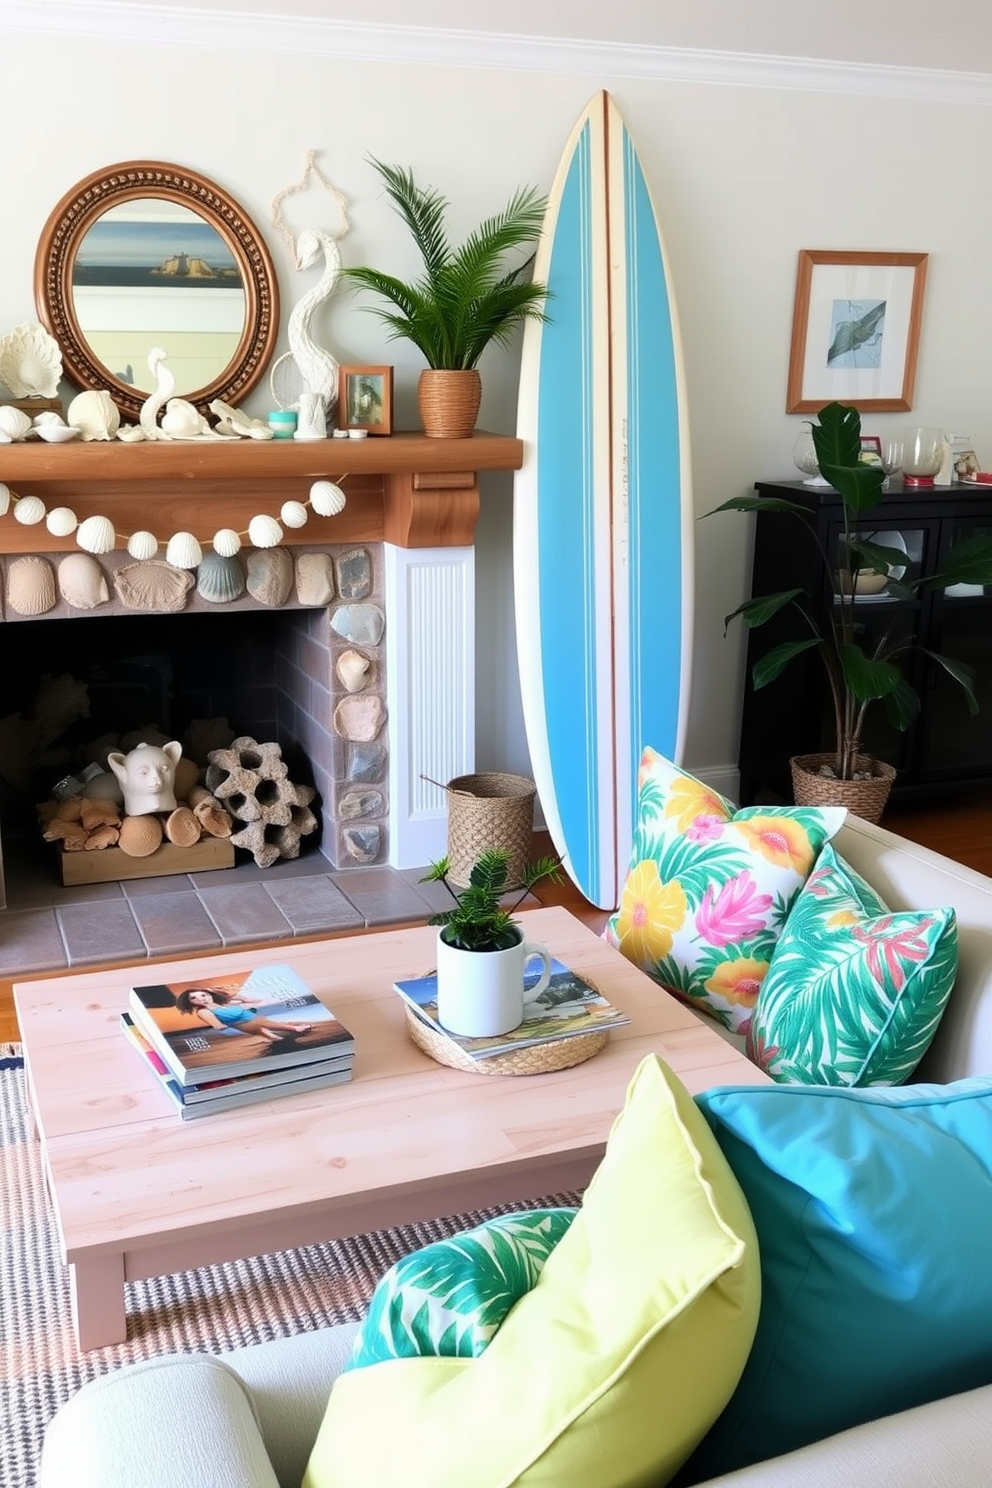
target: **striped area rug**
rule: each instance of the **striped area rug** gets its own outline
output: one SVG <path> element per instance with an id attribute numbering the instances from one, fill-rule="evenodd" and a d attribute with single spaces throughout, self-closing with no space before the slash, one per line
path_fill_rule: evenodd
<path id="1" fill-rule="evenodd" d="M 123 1364 L 169 1352 L 212 1352 L 269 1340 L 361 1317 L 378 1277 L 401 1255 L 508 1209 L 507 1205 L 177 1274 L 127 1285 L 128 1341 L 123 1344 L 79 1355 L 72 1336 L 68 1275 L 60 1260 L 54 1222 L 47 1202 L 37 1145 L 30 1132 L 19 1046 L 0 1044 L 0 1354 L 0 1488 L 34 1488 L 44 1428 L 54 1411 L 84 1382 Z M 576 1204 L 579 1196 L 566 1192 L 534 1201 L 544 1204 Z"/>

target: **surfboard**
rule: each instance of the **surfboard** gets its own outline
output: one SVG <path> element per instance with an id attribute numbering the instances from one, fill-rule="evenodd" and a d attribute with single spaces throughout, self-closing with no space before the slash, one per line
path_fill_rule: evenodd
<path id="1" fill-rule="evenodd" d="M 596 94 L 573 128 L 552 186 L 533 274 L 549 286 L 548 322 L 528 321 L 522 347 L 517 429 L 525 455 L 514 485 L 513 555 L 517 649 L 524 723 L 534 779 L 548 831 L 574 884 L 593 905 L 616 908 L 630 859 L 637 805 L 638 764 L 645 744 L 676 761 L 681 760 L 688 706 L 692 609 L 692 518 L 683 359 L 666 252 L 644 171 L 624 121 L 608 93 Z"/>

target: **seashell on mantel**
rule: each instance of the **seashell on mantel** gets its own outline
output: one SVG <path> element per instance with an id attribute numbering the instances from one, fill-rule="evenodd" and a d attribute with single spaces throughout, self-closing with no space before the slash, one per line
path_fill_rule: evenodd
<path id="1" fill-rule="evenodd" d="M 0 339 L 0 381 L 15 398 L 38 397 L 52 398 L 57 395 L 59 382 L 62 375 L 62 361 L 58 342 L 39 324 L 23 323 Z"/>
<path id="2" fill-rule="evenodd" d="M 0 409 L 0 431 L 11 441 L 22 441 L 33 428 L 31 418 L 21 410 L 11 405 L 2 405 Z"/>
<path id="3" fill-rule="evenodd" d="M 120 428 L 120 414 L 109 392 L 105 390 L 87 390 L 77 395 L 70 403 L 66 415 L 67 423 L 79 429 L 83 441 L 112 440 Z"/>

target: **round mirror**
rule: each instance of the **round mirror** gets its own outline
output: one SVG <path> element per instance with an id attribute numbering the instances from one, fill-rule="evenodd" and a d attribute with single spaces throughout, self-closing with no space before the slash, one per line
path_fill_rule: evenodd
<path id="1" fill-rule="evenodd" d="M 147 363 L 150 350 L 164 349 L 178 394 L 207 412 L 213 398 L 236 404 L 262 376 L 278 332 L 278 289 L 272 261 L 256 227 L 228 194 L 199 174 L 160 162 L 137 161 L 106 168 L 79 182 L 57 205 L 43 229 L 35 262 L 35 295 L 39 318 L 60 345 L 66 375 L 83 389 L 107 388 L 125 417 L 135 418 L 157 382 Z"/>

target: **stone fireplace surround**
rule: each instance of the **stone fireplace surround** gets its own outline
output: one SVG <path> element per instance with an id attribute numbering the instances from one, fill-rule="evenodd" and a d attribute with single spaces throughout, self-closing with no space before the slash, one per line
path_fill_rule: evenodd
<path id="1" fill-rule="evenodd" d="M 311 515 L 304 529 L 285 531 L 283 546 L 308 550 L 370 547 L 388 622 L 383 642 L 389 759 L 379 860 L 388 867 L 339 868 L 341 824 L 323 822 L 321 853 L 261 870 L 248 863 L 223 872 L 125 885 L 99 885 L 87 891 L 52 888 L 47 910 L 55 913 L 63 952 L 51 942 L 51 924 L 27 923 L 22 904 L 39 899 L 28 868 L 23 884 L 8 884 L 6 917 L 0 916 L 0 975 L 97 960 L 173 953 L 178 934 L 189 944 L 227 944 L 421 916 L 433 906 L 430 886 L 417 885 L 417 867 L 445 851 L 445 793 L 433 784 L 474 769 L 474 531 L 478 510 L 478 471 L 518 469 L 523 453 L 520 440 L 481 433 L 457 442 L 403 433 L 360 442 L 270 443 L 9 445 L 0 450 L 0 477 L 17 497 L 38 494 L 47 506 L 69 505 L 80 520 L 98 512 L 111 518 L 123 549 L 127 533 L 150 526 L 163 545 L 174 531 L 191 530 L 207 549 L 213 532 L 226 525 L 245 534 L 250 518 L 261 512 L 276 516 L 285 499 L 305 501 L 315 479 L 335 479 L 348 494 L 345 509 L 332 519 Z M 315 775 L 341 773 L 320 680 L 328 661 L 326 611 L 297 611 L 293 660 L 310 684 L 315 703 L 308 728 L 327 729 L 332 742 L 315 752 Z M 0 555 L 45 554 L 54 562 L 77 546 L 8 515 L 0 519 Z M 157 933 L 151 922 L 163 916 L 127 915 L 122 942 L 115 950 L 102 932 L 87 930 L 95 902 L 110 900 L 110 920 L 142 902 L 176 910 L 186 929 Z M 228 904 L 230 925 L 212 908 L 198 943 L 194 900 Z M 23 622 L 4 607 L 4 628 Z M 23 920 L 26 939 L 9 934 Z M 314 778 L 323 797 L 329 780 Z M 80 935 L 66 934 L 74 916 Z M 120 565 L 121 552 L 101 560 Z M 79 624 L 95 623 L 88 613 L 77 617 Z"/>

